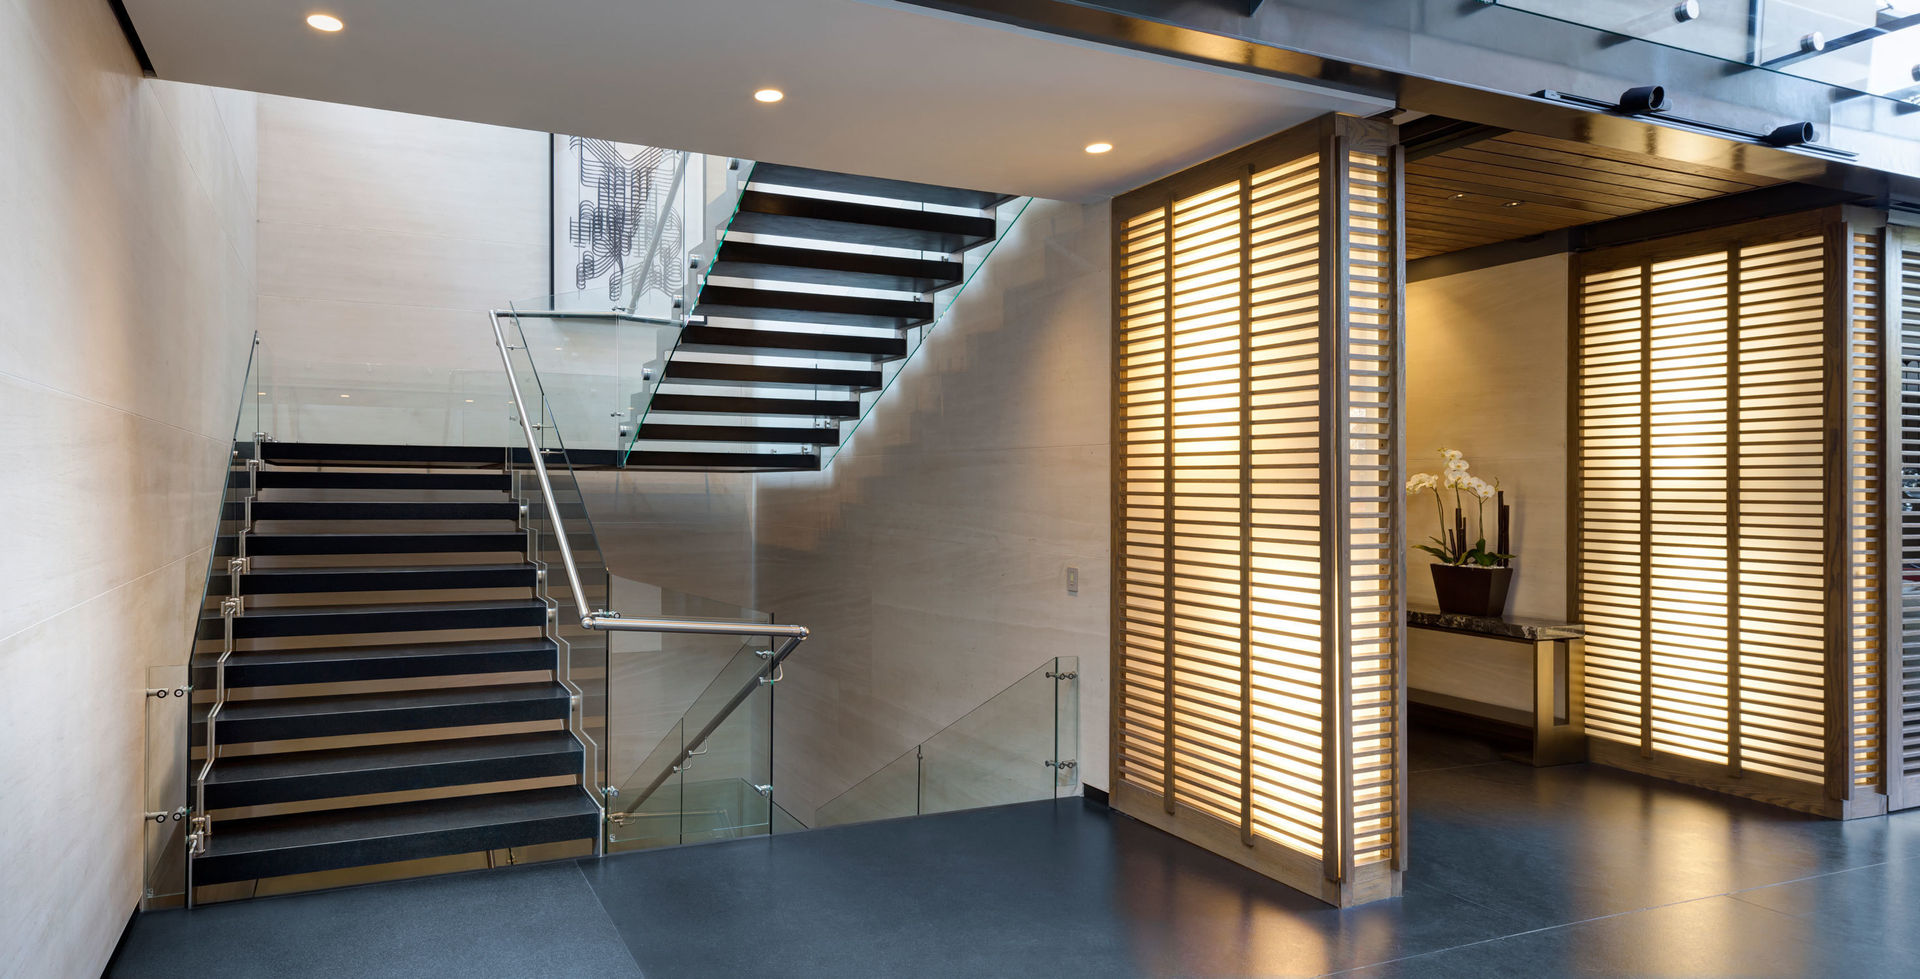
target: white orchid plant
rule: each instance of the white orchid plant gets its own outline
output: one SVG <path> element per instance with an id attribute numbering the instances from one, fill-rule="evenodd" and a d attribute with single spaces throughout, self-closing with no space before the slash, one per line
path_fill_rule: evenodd
<path id="1" fill-rule="evenodd" d="M 1504 567 L 1513 556 L 1487 547 L 1485 506 L 1500 495 L 1498 481 L 1490 482 L 1472 474 L 1470 464 L 1460 450 L 1444 448 L 1439 451 L 1445 463 L 1442 473 L 1416 473 L 1407 480 L 1406 489 L 1409 496 L 1428 491 L 1433 493 L 1443 529 L 1441 536 L 1429 538 L 1432 543 L 1415 545 L 1416 549 L 1427 552 L 1446 564 L 1459 566 Z M 1464 503 L 1470 497 L 1476 504 L 1478 536 L 1472 543 L 1468 542 Z M 1448 490 L 1453 494 L 1455 504 L 1453 521 L 1447 521 L 1445 494 Z M 1504 532 L 1501 547 L 1505 547 Z"/>

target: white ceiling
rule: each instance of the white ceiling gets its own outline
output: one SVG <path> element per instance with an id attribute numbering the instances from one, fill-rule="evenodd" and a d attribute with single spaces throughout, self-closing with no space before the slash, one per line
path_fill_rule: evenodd
<path id="1" fill-rule="evenodd" d="M 1105 48 L 872 0 L 124 0 L 161 78 L 902 179 L 1069 200 L 1094 200 L 1125 190 L 1327 111 L 1372 113 L 1384 103 Z M 346 30 L 325 36 L 304 26 L 305 15 L 322 10 L 343 18 Z M 751 92 L 770 85 L 787 91 L 787 100 L 771 107 L 752 101 Z M 1117 149 L 1099 158 L 1082 152 L 1091 141 L 1112 142 Z"/>

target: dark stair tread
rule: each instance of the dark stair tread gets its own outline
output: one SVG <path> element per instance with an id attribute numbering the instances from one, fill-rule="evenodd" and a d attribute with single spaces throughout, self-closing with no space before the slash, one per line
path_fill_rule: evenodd
<path id="1" fill-rule="evenodd" d="M 982 244 L 996 236 L 995 218 L 764 192 L 750 189 L 742 193 L 730 231 L 852 244 L 946 252 L 956 252 Z"/>
<path id="2" fill-rule="evenodd" d="M 427 708 L 471 704 L 491 704 L 559 700 L 563 702 L 568 699 L 567 689 L 552 681 L 408 691 L 397 691 L 305 697 L 231 701 L 222 706 L 219 722 L 321 716 Z"/>
<path id="3" fill-rule="evenodd" d="M 650 406 L 650 412 L 705 412 L 735 414 L 768 414 L 850 418 L 859 416 L 860 406 L 858 401 L 815 399 L 793 399 L 672 393 L 655 394 Z"/>
<path id="4" fill-rule="evenodd" d="M 786 472 L 795 471 L 818 471 L 820 462 L 819 455 L 796 453 L 722 453 L 643 450 L 631 452 L 626 468 L 669 471 Z"/>
<path id="5" fill-rule="evenodd" d="M 883 178 L 871 177 L 778 164 L 758 163 L 750 170 L 750 183 L 765 183 L 797 188 L 916 202 L 983 209 L 1011 199 L 1010 195 Z"/>
<path id="6" fill-rule="evenodd" d="M 581 747 L 567 731 L 546 731 L 440 741 L 416 742 L 222 758 L 214 766 L 207 783 L 225 785 L 298 776 L 334 774 L 449 762 L 478 760 L 528 754 L 581 753 Z"/>
<path id="7" fill-rule="evenodd" d="M 464 501 L 274 501 L 256 500 L 252 506 L 254 520 L 516 520 L 519 506 L 511 501 L 486 502 Z"/>
<path id="8" fill-rule="evenodd" d="M 227 661 L 227 685 L 232 688 L 294 684 L 462 675 L 551 669 L 556 665 L 557 645 L 543 638 L 321 647 L 284 650 L 238 650 Z M 196 659 L 196 673 L 209 674 L 215 654 L 207 653 Z M 196 679 L 198 685 L 211 687 L 212 679 Z"/>
<path id="9" fill-rule="evenodd" d="M 537 583 L 538 567 L 525 561 L 516 563 L 456 565 L 306 567 L 256 569 L 242 574 L 241 593 L 251 595 L 398 590 L 437 590 L 471 588 L 530 587 Z M 218 572 L 209 580 L 210 594 L 225 595 L 231 590 L 231 576 Z"/>
<path id="10" fill-rule="evenodd" d="M 683 329 L 678 347 L 683 350 L 738 354 L 754 354 L 803 358 L 880 361 L 897 359 L 907 356 L 906 339 L 896 336 L 863 336 L 786 331 L 744 329 L 702 325 Z"/>
<path id="11" fill-rule="evenodd" d="M 789 367 L 744 363 L 674 360 L 667 363 L 662 383 L 675 383 L 806 388 L 841 387 L 863 391 L 879 389 L 883 379 L 880 371 L 805 367 Z"/>
<path id="12" fill-rule="evenodd" d="M 646 423 L 640 429 L 636 438 L 641 441 L 689 441 L 782 444 L 839 445 L 840 431 L 837 425 L 826 428 L 795 428 L 764 426 L 724 425 L 693 425 Z"/>
<path id="13" fill-rule="evenodd" d="M 223 758 L 216 763 L 206 783 L 209 809 L 259 805 L 554 776 L 580 773 L 583 748 L 567 731 L 548 731 L 494 736 Z"/>
<path id="14" fill-rule="evenodd" d="M 965 277 L 962 263 L 752 242 L 731 238 L 722 243 L 710 270 L 714 275 L 761 280 L 855 287 L 919 293 L 928 293 L 956 285 Z"/>
<path id="15" fill-rule="evenodd" d="M 599 809 L 579 787 L 530 790 L 349 809 L 219 821 L 209 839 L 206 851 L 193 860 L 194 883 L 209 884 L 535 844 L 592 838 L 599 829 Z"/>
<path id="16" fill-rule="evenodd" d="M 530 598 L 418 603 L 381 603 L 346 605 L 320 605 L 252 608 L 233 619 L 234 637 L 241 639 L 366 633 L 526 627 L 545 624 L 548 608 L 544 602 Z M 201 617 L 199 639 L 219 639 L 224 633 L 223 620 L 215 613 Z"/>
<path id="17" fill-rule="evenodd" d="M 217 738 L 220 745 L 542 721 L 565 721 L 570 711 L 567 689 L 552 681 L 428 690 L 231 701 L 217 714 Z M 206 724 L 195 724 L 191 736 L 195 745 L 205 744 Z"/>
<path id="18" fill-rule="evenodd" d="M 903 329 L 930 322 L 934 305 L 930 302 L 709 284 L 701 293 L 695 311 L 699 316 L 823 324 L 830 325 Z"/>
<path id="19" fill-rule="evenodd" d="M 511 477 L 504 473 L 441 471 L 417 472 L 313 471 L 292 469 L 261 469 L 255 485 L 262 489 L 300 488 L 343 489 L 467 490 L 507 492 L 511 487 Z M 239 484 L 245 486 L 244 477 Z"/>
<path id="20" fill-rule="evenodd" d="M 513 551 L 524 552 L 526 544 L 524 531 L 515 530 L 492 532 L 391 532 L 369 533 L 342 532 L 290 533 L 253 533 L 248 536 L 248 554 L 266 556 L 331 554 L 447 553 Z"/>
<path id="21" fill-rule="evenodd" d="M 502 447 L 485 446 L 403 445 L 342 443 L 268 442 L 262 446 L 262 460 L 274 465 L 413 466 L 424 468 L 439 466 L 502 466 L 504 459 Z"/>

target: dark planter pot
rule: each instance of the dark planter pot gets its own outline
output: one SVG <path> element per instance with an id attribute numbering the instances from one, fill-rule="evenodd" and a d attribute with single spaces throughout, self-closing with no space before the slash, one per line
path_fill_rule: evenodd
<path id="1" fill-rule="evenodd" d="M 1513 569 L 1436 564 L 1431 566 L 1438 604 L 1443 613 L 1498 618 L 1504 614 Z"/>

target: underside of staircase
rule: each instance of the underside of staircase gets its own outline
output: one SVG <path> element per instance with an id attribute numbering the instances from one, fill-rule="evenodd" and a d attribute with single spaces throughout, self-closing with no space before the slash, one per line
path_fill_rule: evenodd
<path id="1" fill-rule="evenodd" d="M 724 239 L 714 254 L 687 326 L 666 365 L 628 463 L 628 467 L 755 470 L 817 470 L 823 448 L 836 445 L 884 384 L 883 365 L 909 356 L 911 333 L 935 321 L 937 293 L 963 284 L 966 252 L 996 240 L 1001 229 L 995 212 L 1005 195 L 763 163 L 754 166 Z"/>

